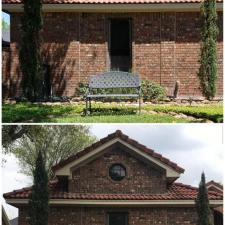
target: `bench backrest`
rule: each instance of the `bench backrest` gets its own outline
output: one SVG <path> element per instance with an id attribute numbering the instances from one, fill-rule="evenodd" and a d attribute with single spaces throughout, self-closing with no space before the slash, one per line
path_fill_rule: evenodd
<path id="1" fill-rule="evenodd" d="M 99 75 L 95 75 L 90 77 L 89 86 L 91 88 L 119 88 L 128 87 L 135 88 L 140 87 L 141 83 L 140 77 L 131 73 L 126 72 L 114 71 L 110 71 L 112 72 L 107 72 Z"/>

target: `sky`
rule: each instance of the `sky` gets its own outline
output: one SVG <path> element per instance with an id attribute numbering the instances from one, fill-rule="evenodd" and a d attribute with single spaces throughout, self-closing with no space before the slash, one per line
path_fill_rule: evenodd
<path id="1" fill-rule="evenodd" d="M 9 14 L 8 14 L 4 12 L 2 12 L 2 17 L 9 25 L 10 21 L 10 17 Z"/>
<path id="2" fill-rule="evenodd" d="M 90 131 L 99 139 L 104 137 L 111 133 L 112 133 L 119 129 L 124 133 L 142 144 L 143 144 L 168 158 L 186 170 L 177 181 L 194 186 L 198 185 L 202 171 L 205 172 L 207 181 L 213 180 L 217 182 L 223 182 L 223 176 L 222 172 L 223 170 L 224 158 L 222 146 L 222 125 L 218 124 L 193 124 L 163 125 L 158 124 L 156 125 L 152 124 L 118 125 L 99 124 L 90 126 Z M 6 161 L 2 167 L 2 171 L 3 193 L 28 186 L 32 184 L 32 179 L 20 173 L 20 168 L 16 159 L 13 155 L 9 155 L 5 157 Z M 16 209 L 4 203 L 4 206 L 10 219 L 16 217 L 18 213 Z"/>

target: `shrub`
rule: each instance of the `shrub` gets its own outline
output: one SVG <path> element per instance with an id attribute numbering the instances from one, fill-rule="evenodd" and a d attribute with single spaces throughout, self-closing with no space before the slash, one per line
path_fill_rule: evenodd
<path id="1" fill-rule="evenodd" d="M 161 86 L 153 82 L 146 80 L 144 81 L 142 81 L 141 90 L 141 94 L 144 101 L 149 100 L 163 100 L 166 96 L 166 89 Z"/>
<path id="2" fill-rule="evenodd" d="M 79 97 L 83 97 L 86 92 L 88 84 L 87 86 L 87 83 L 83 82 L 79 82 L 78 85 L 75 90 L 75 96 Z"/>
<path id="3" fill-rule="evenodd" d="M 201 16 L 202 24 L 201 29 L 202 27 L 201 36 L 201 47 L 200 62 L 200 66 L 198 74 L 200 81 L 202 92 L 205 97 L 209 100 L 213 99 L 215 95 L 216 91 L 217 68 L 217 40 L 218 32 L 217 19 L 216 4 L 216 0 L 204 0 L 203 2 L 202 0 L 201 11 Z"/>

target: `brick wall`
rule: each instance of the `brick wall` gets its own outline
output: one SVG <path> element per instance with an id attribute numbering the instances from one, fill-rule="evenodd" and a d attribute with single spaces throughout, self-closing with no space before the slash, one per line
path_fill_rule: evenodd
<path id="1" fill-rule="evenodd" d="M 43 49 L 42 54 L 43 54 L 44 62 L 50 65 L 53 87 L 53 94 L 73 96 L 78 82 L 88 80 L 90 75 L 103 72 L 108 70 L 108 34 L 107 19 L 111 17 L 126 17 L 132 18 L 132 70 L 141 75 L 142 79 L 147 79 L 158 83 L 167 88 L 168 94 L 172 94 L 176 81 L 180 82 L 179 96 L 201 95 L 197 73 L 199 67 L 200 39 L 200 22 L 199 13 L 195 12 L 172 12 L 168 13 L 130 13 L 126 14 L 82 13 L 44 13 Z M 11 88 L 13 96 L 21 94 L 20 85 L 21 77 L 18 64 L 18 50 L 20 35 L 20 14 L 14 13 L 11 18 L 11 51 L 12 57 L 11 62 L 10 74 L 12 78 Z M 219 20 L 220 33 L 218 39 L 218 67 L 217 96 L 222 96 L 222 61 L 223 55 L 222 32 L 222 13 L 219 13 Z"/>
<path id="2" fill-rule="evenodd" d="M 128 212 L 128 217 L 129 225 L 147 225 L 151 224 L 158 225 L 185 225 L 183 224 L 196 225 L 197 223 L 197 216 L 195 208 L 181 207 L 177 207 L 167 208 L 163 207 L 157 208 L 159 207 L 139 208 L 135 207 L 129 208 L 103 208 L 91 207 L 93 208 L 84 207 L 60 206 L 58 207 L 51 207 L 50 211 L 49 220 L 49 225 L 107 225 L 107 213 L 111 211 L 119 211 Z M 22 206 L 19 210 L 19 225 L 28 225 L 27 209 Z"/>
<path id="3" fill-rule="evenodd" d="M 165 171 L 161 171 L 148 164 L 144 163 L 145 162 L 139 160 L 128 153 L 119 149 L 115 148 L 107 152 L 93 161 L 73 171 L 72 172 L 72 180 L 69 181 L 69 192 L 88 193 L 119 193 L 134 194 L 140 193 L 144 194 L 153 193 L 162 193 L 166 191 L 166 178 Z M 109 173 L 109 168 L 116 163 L 121 163 L 126 169 L 127 174 L 125 178 L 121 181 L 114 181 L 110 178 Z"/>

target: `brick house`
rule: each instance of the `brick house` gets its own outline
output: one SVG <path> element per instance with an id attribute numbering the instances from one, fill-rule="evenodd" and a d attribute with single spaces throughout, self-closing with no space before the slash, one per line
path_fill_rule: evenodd
<path id="1" fill-rule="evenodd" d="M 187 185 L 175 182 L 184 171 L 181 167 L 166 158 L 125 135 L 119 130 L 96 143 L 72 156 L 56 165 L 52 168 L 57 179 L 49 183 L 50 193 L 50 206 L 49 225 L 136 225 L 145 225 L 150 224 L 161 225 L 182 225 L 186 224 L 197 225 L 197 216 L 195 206 L 195 201 L 197 194 L 197 188 Z M 28 225 L 28 220 L 27 207 L 28 197 L 31 192 L 31 187 L 29 187 L 4 194 L 7 203 L 19 208 L 19 225 Z M 223 194 L 213 191 L 209 191 L 210 206 L 213 208 L 223 205 Z"/>
<path id="2" fill-rule="evenodd" d="M 199 64 L 201 22 L 199 13 L 201 0 L 69 0 L 44 0 L 43 10 L 44 14 L 43 42 L 42 51 L 44 63 L 47 67 L 47 78 L 51 84 L 51 91 L 53 95 L 60 95 L 73 96 L 78 83 L 87 80 L 91 75 L 113 70 L 131 71 L 140 74 L 141 78 L 153 81 L 165 87 L 168 95 L 173 94 L 176 82 L 180 82 L 179 97 L 187 97 L 191 96 L 200 97 L 201 93 L 197 75 Z M 4 59 L 11 63 L 4 62 L 3 74 L 4 96 L 17 96 L 21 94 L 20 84 L 21 80 L 21 75 L 19 67 L 18 53 L 20 38 L 20 24 L 22 8 L 21 0 L 3 0 L 3 10 L 11 14 L 11 37 L 10 54 L 6 53 Z M 218 0 L 217 4 L 218 14 L 218 23 L 220 32 L 218 38 L 218 64 L 217 97 L 222 97 L 222 57 L 223 42 L 222 19 L 222 0 Z"/>
<path id="3" fill-rule="evenodd" d="M 223 206 L 219 206 L 214 208 L 214 218 L 215 224 L 219 225 L 223 225 Z M 208 191 L 212 191 L 217 192 L 223 194 L 223 185 L 212 180 L 210 182 L 206 183 L 206 188 L 207 186 Z"/>

